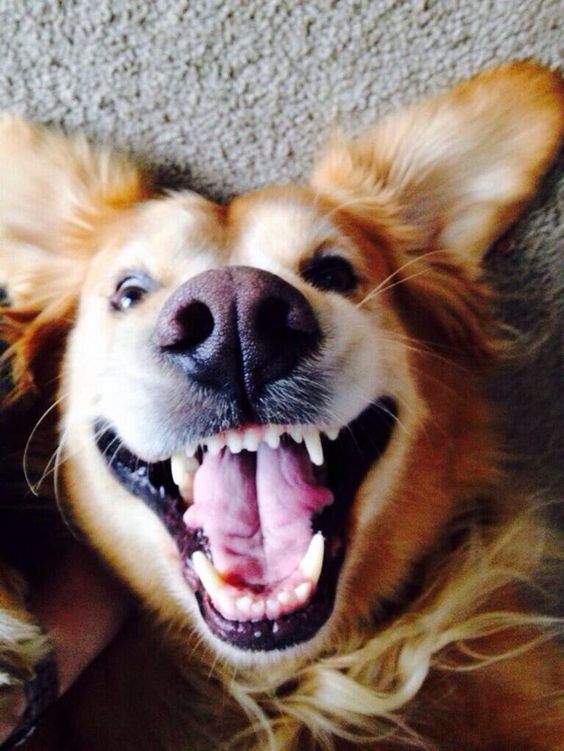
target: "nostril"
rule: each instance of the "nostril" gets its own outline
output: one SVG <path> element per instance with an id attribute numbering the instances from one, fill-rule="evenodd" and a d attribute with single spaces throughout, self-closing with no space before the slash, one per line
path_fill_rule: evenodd
<path id="1" fill-rule="evenodd" d="M 204 303 L 199 301 L 195 301 L 178 312 L 177 317 L 177 321 L 183 332 L 182 340 L 182 344 L 188 348 L 193 348 L 204 342 L 211 334 L 214 328 L 214 318 L 208 306 Z"/>
<path id="2" fill-rule="evenodd" d="M 307 335 L 315 335 L 318 331 L 318 325 L 312 310 L 308 305 L 301 305 L 295 304 L 281 297 L 271 296 L 261 302 L 255 311 L 254 327 L 258 334 L 280 337 Z"/>
<path id="3" fill-rule="evenodd" d="M 194 301 L 189 304 L 181 307 L 175 312 L 167 327 L 167 336 L 161 340 L 161 345 L 169 349 L 188 351 L 193 349 L 207 340 L 212 333 L 215 325 L 214 318 L 210 309 L 206 304 L 200 301 Z"/>
<path id="4" fill-rule="evenodd" d="M 268 298 L 260 303 L 255 313 L 255 328 L 258 333 L 265 335 L 281 335 L 287 333 L 288 329 L 292 328 L 290 321 L 290 307 L 286 301 L 278 298 Z"/>

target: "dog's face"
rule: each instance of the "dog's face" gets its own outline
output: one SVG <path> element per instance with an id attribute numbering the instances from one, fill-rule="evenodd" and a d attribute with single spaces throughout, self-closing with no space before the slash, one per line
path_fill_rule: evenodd
<path id="1" fill-rule="evenodd" d="M 486 313 L 477 276 L 481 255 L 514 218 L 554 156 L 562 131 L 562 94 L 558 78 L 535 66 L 524 64 L 496 70 L 390 120 L 358 142 L 334 144 L 315 171 L 311 187 L 267 189 L 220 206 L 188 193 L 146 201 L 138 191 L 89 217 L 87 236 L 76 239 L 76 220 L 66 242 L 85 249 L 69 282 L 77 307 L 64 361 L 62 436 L 69 507 L 75 520 L 144 601 L 164 618 L 197 627 L 212 647 L 233 661 L 259 663 L 326 648 L 393 599 L 443 531 L 468 488 L 486 483 L 489 467 L 482 406 L 476 390 L 477 367 L 487 353 Z M 508 119 L 509 101 L 516 118 Z"/>
<path id="2" fill-rule="evenodd" d="M 353 559 L 358 539 L 386 503 L 396 472 L 378 471 L 380 462 L 398 466 L 420 419 L 421 410 L 402 338 L 404 331 L 386 286 L 394 283 L 386 254 L 347 225 L 337 209 L 317 199 L 312 191 L 284 189 L 243 197 L 224 210 L 196 196 L 184 195 L 149 204 L 134 212 L 119 240 L 93 262 L 83 286 L 77 320 L 67 358 L 65 440 L 74 456 L 71 472 L 77 483 L 93 483 L 79 492 L 98 501 L 78 508 L 97 529 L 96 537 L 108 541 L 112 555 L 139 587 L 151 593 L 155 607 L 179 609 L 185 618 L 195 613 L 203 631 L 239 650 L 263 653 L 310 641 L 333 614 L 336 590 L 341 592 L 340 608 L 357 613 L 367 604 L 348 601 L 345 559 Z M 131 529 L 133 508 L 137 522 L 133 540 L 117 538 Z M 361 492 L 372 500 L 363 506 L 358 499 Z"/>

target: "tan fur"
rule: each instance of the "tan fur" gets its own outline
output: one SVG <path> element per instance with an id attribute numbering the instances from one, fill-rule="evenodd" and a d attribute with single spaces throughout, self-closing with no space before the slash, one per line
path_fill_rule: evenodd
<path id="1" fill-rule="evenodd" d="M 0 265 L 16 306 L 5 312 L 18 391 L 28 388 L 46 358 L 45 341 L 63 341 L 61 438 L 68 511 L 96 548 L 139 597 L 152 618 L 131 627 L 111 649 L 106 661 L 88 672 L 62 709 L 68 741 L 78 748 L 294 750 L 424 748 L 440 751 L 555 751 L 564 736 L 561 659 L 553 638 L 556 623 L 534 612 L 522 588 L 542 570 L 551 547 L 528 499 L 515 492 L 499 468 L 500 449 L 491 408 L 483 393 L 484 375 L 500 348 L 489 305 L 490 293 L 480 277 L 480 259 L 522 210 L 555 157 L 564 133 L 564 90 L 559 76 L 533 63 L 517 63 L 487 71 L 444 94 L 402 111 L 357 140 L 336 139 L 315 167 L 310 186 L 264 189 L 220 207 L 189 193 L 147 200 L 146 181 L 124 160 L 11 120 L 0 126 L 0 179 L 6 171 L 18 177 L 0 197 Z M 153 461 L 159 458 L 159 402 L 174 404 L 175 395 L 145 352 L 158 311 L 177 286 L 197 273 L 225 263 L 251 265 L 278 274 L 301 290 L 331 335 L 319 367 L 340 363 L 332 394 L 332 410 L 345 425 L 383 389 L 392 389 L 400 407 L 399 423 L 385 452 L 366 476 L 354 500 L 346 529 L 347 549 L 332 616 L 311 641 L 283 653 L 243 656 L 208 634 L 187 586 L 174 542 L 154 514 L 110 476 L 93 443 L 91 425 L 98 409 L 110 413 L 129 449 Z M 299 275 L 304 262 L 326 248 L 337 248 L 354 263 L 361 284 L 349 299 L 315 290 Z M 118 275 L 132 268 L 141 268 L 159 282 L 143 304 L 116 322 L 107 309 Z M 419 588 L 391 619 L 379 621 L 385 600 L 400 600 L 416 564 L 424 565 Z M 164 641 L 156 657 L 145 647 Z M 42 210 L 25 213 L 31 201 Z M 14 605 L 2 598 L 8 616 Z M 140 680 L 140 660 L 148 663 Z"/>

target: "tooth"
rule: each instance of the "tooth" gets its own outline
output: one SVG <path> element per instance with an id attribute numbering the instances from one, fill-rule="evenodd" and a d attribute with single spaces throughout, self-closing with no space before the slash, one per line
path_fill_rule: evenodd
<path id="1" fill-rule="evenodd" d="M 280 434 L 282 430 L 281 426 L 275 425 L 269 425 L 264 432 L 263 439 L 271 449 L 277 449 L 280 444 Z"/>
<path id="2" fill-rule="evenodd" d="M 311 582 L 304 582 L 297 586 L 296 586 L 294 590 L 296 598 L 303 605 L 308 599 L 312 591 L 312 586 Z"/>
<path id="3" fill-rule="evenodd" d="M 188 457 L 183 453 L 174 453 L 171 458 L 171 472 L 174 483 L 179 487 L 183 484 L 185 475 L 190 471 L 187 468 Z"/>
<path id="4" fill-rule="evenodd" d="M 331 441 L 333 441 L 337 439 L 340 432 L 340 428 L 327 428 L 325 431 L 326 434 Z"/>
<path id="5" fill-rule="evenodd" d="M 243 441 L 243 446 L 246 450 L 256 452 L 261 439 L 259 431 L 251 428 L 246 430 L 244 434 Z"/>
<path id="6" fill-rule="evenodd" d="M 277 598 L 281 605 L 285 606 L 290 605 L 293 601 L 293 594 L 286 590 L 282 590 L 277 594 Z"/>
<path id="7" fill-rule="evenodd" d="M 212 598 L 217 597 L 223 585 L 223 581 L 221 576 L 211 562 L 202 551 L 195 551 L 191 558 L 192 565 L 195 571 L 198 575 L 205 589 Z"/>
<path id="8" fill-rule="evenodd" d="M 236 608 L 236 604 L 234 598 L 229 593 L 222 589 L 218 591 L 216 595 L 212 597 L 213 604 L 226 619 L 231 620 L 236 619 L 238 614 Z"/>
<path id="9" fill-rule="evenodd" d="M 275 620 L 280 617 L 281 609 L 280 604 L 277 599 L 267 598 L 266 603 L 266 612 L 268 619 Z"/>
<path id="10" fill-rule="evenodd" d="M 252 604 L 250 609 L 253 620 L 260 620 L 264 618 L 265 612 L 265 604 L 264 600 L 260 599 L 256 599 Z"/>
<path id="11" fill-rule="evenodd" d="M 199 462 L 193 457 L 188 457 L 182 452 L 178 452 L 171 457 L 171 472 L 174 483 L 181 489 L 186 485 L 191 485 L 191 476 L 199 468 Z"/>
<path id="12" fill-rule="evenodd" d="M 320 466 L 323 464 L 323 454 L 319 431 L 313 427 L 308 427 L 303 429 L 304 440 L 308 453 L 313 464 Z"/>
<path id="13" fill-rule="evenodd" d="M 225 444 L 225 438 L 220 435 L 214 435 L 204 440 L 209 452 L 213 457 L 219 454 L 223 448 Z"/>
<path id="14" fill-rule="evenodd" d="M 317 583 L 322 569 L 324 554 L 324 538 L 321 532 L 317 532 L 312 538 L 308 548 L 299 565 L 299 569 L 303 575 L 309 579 L 314 587 Z"/>
<path id="15" fill-rule="evenodd" d="M 233 431 L 229 431 L 226 436 L 226 444 L 229 449 L 231 453 L 236 454 L 241 452 L 243 448 L 243 440 L 241 434 L 237 432 Z"/>
<path id="16" fill-rule="evenodd" d="M 183 499 L 187 504 L 193 502 L 194 477 L 194 473 L 188 473 L 184 475 L 181 485 L 178 486 L 180 494 Z"/>
<path id="17" fill-rule="evenodd" d="M 291 437 L 296 443 L 300 443 L 303 441 L 303 437 L 302 428 L 299 426 L 289 426 L 288 431 Z"/>
<path id="18" fill-rule="evenodd" d="M 248 595 L 243 595 L 236 599 L 235 603 L 238 609 L 241 613 L 247 617 L 251 617 L 251 607 L 253 603 L 253 599 Z"/>

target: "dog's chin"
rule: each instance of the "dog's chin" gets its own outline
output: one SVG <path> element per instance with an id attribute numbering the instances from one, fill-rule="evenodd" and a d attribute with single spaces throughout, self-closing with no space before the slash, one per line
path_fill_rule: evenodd
<path id="1" fill-rule="evenodd" d="M 205 440 L 191 447 L 194 455 L 187 463 L 194 474 L 183 477 L 177 453 L 170 460 L 148 463 L 126 449 L 115 427 L 103 418 L 93 424 L 97 446 L 109 470 L 128 492 L 143 501 L 160 518 L 175 542 L 184 563 L 184 578 L 195 596 L 203 622 L 202 627 L 225 646 L 224 653 L 263 657 L 298 651 L 316 637 L 332 613 L 346 546 L 348 517 L 355 495 L 368 471 L 387 449 L 396 419 L 397 405 L 394 399 L 384 395 L 330 438 L 312 427 L 282 426 L 236 426 L 222 442 Z M 263 513 L 260 529 L 248 540 L 238 525 L 246 523 L 247 506 Z M 227 489 L 233 494 L 233 513 L 225 503 L 215 506 L 217 496 Z M 252 432 L 251 445 L 241 447 Z M 306 439 L 313 434 L 322 445 L 315 448 L 316 439 Z M 273 516 L 277 519 L 274 527 L 268 526 Z M 252 496 L 246 504 L 245 492 Z"/>

